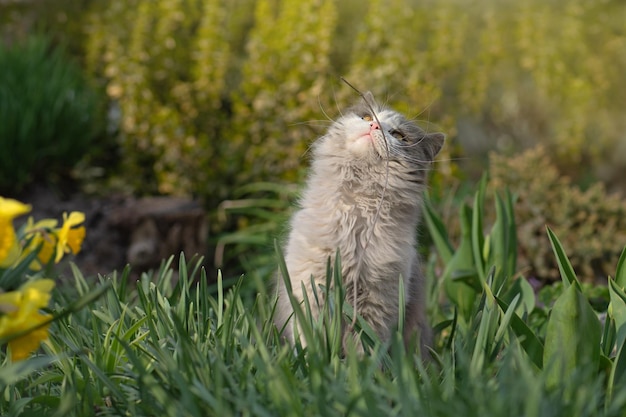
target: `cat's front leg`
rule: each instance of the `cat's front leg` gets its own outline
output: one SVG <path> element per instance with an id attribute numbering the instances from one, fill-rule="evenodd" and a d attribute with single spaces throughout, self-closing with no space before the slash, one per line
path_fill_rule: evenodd
<path id="1" fill-rule="evenodd" d="M 357 304 L 356 314 L 362 318 L 373 331 L 383 345 L 388 342 L 391 336 L 391 331 L 397 323 L 397 314 L 390 310 L 385 306 L 375 302 L 370 302 L 367 300 L 361 300 Z M 348 347 L 348 343 L 354 344 L 355 348 L 358 353 L 364 353 L 363 340 L 364 335 L 362 330 L 356 329 L 353 322 L 345 324 L 345 327 L 343 339 L 344 343 L 344 352 Z"/>
<path id="2" fill-rule="evenodd" d="M 422 357 L 428 357 L 428 348 L 432 346 L 433 340 L 432 329 L 428 321 L 426 314 L 426 303 L 424 291 L 426 287 L 424 281 L 424 277 L 416 261 L 416 263 L 413 268 L 409 283 L 408 296 L 408 301 L 406 305 L 405 314 L 404 334 L 403 335 L 404 341 L 407 348 L 412 339 L 416 337 L 419 338 L 420 350 Z"/>
<path id="3" fill-rule="evenodd" d="M 292 300 L 284 283 L 279 286 L 278 293 L 277 309 L 275 316 L 275 322 L 279 330 L 282 330 L 282 337 L 285 339 L 294 347 L 298 340 L 304 349 L 308 343 L 305 337 L 303 329 L 303 324 L 308 327 L 314 328 L 319 319 L 320 311 L 323 306 L 323 299 L 320 295 L 319 291 L 315 292 L 314 283 L 309 276 L 309 280 L 295 279 L 292 276 L 291 283 L 292 287 L 291 292 Z M 299 323 L 299 316 L 307 322 L 305 323 Z M 296 313 L 294 309 L 298 309 L 301 315 Z"/>

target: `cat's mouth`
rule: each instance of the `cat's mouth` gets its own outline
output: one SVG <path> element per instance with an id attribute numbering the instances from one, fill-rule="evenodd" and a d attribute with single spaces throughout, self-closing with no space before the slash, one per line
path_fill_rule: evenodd
<path id="1" fill-rule="evenodd" d="M 349 142 L 348 147 L 351 152 L 357 156 L 365 158 L 371 157 L 382 158 L 386 155 L 385 139 L 381 131 L 369 131 L 355 136 L 354 139 Z"/>
<path id="2" fill-rule="evenodd" d="M 368 132 L 360 136 L 359 140 L 364 140 L 372 142 L 375 140 L 371 133 L 372 132 Z"/>

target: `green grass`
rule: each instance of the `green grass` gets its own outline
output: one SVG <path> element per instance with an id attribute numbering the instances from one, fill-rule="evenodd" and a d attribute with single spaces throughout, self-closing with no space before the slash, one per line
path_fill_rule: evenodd
<path id="1" fill-rule="evenodd" d="M 607 402 L 604 375 L 595 367 L 578 366 L 567 378 L 553 379 L 553 373 L 539 370 L 510 329 L 504 332 L 511 341 L 475 366 L 475 352 L 482 319 L 466 330 L 459 325 L 453 336 L 440 335 L 434 361 L 424 365 L 413 350 L 406 352 L 397 333 L 388 347 L 374 342 L 370 354 L 361 357 L 350 350 L 345 356 L 331 343 L 313 343 L 304 351 L 282 345 L 272 324 L 273 298 L 264 290 L 251 299 L 242 293 L 242 282 L 225 291 L 218 280 L 217 288 L 210 288 L 203 269 L 191 261 L 188 268 L 183 266 L 176 284 L 169 263 L 151 277 L 145 274 L 132 289 L 127 286 L 127 274 L 101 279 L 101 284 L 111 283 L 110 290 L 87 308 L 55 322 L 45 354 L 13 365 L 4 364 L 0 369 L 1 415 L 33 415 L 232 416 L 339 416 L 452 415 L 475 416 L 575 416 L 622 415 L 626 397 L 619 389 Z M 74 293 L 86 294 L 87 283 L 76 269 Z M 318 326 L 308 329 L 322 339 L 333 334 L 331 329 Z M 58 292 L 56 310 L 72 300 Z"/>
<path id="2" fill-rule="evenodd" d="M 406 350 L 397 331 L 388 344 L 381 344 L 362 321 L 360 329 L 367 354 L 359 355 L 353 345 L 344 353 L 341 347 L 340 320 L 351 320 L 352 309 L 344 299 L 339 264 L 329 265 L 326 284 L 316 290 L 328 300 L 318 323 L 311 318 L 309 307 L 316 297 L 297 309 L 303 331 L 312 342 L 304 349 L 281 344 L 278 330 L 272 324 L 276 298 L 262 280 L 244 277 L 227 289 L 221 278 L 211 286 L 199 258 L 188 261 L 181 255 L 177 275 L 172 267 L 173 258 L 164 262 L 160 270 L 129 283 L 129 271 L 100 278 L 95 290 L 75 267 L 73 283 L 55 291 L 52 311 L 60 316 L 50 328 L 50 340 L 36 357 L 13 364 L 0 351 L 0 415 L 17 416 L 470 416 L 621 416 L 626 405 L 624 344 L 626 339 L 626 255 L 622 257 L 608 287 L 610 304 L 603 324 L 589 301 L 588 287 L 580 285 L 558 238 L 548 230 L 554 252 L 563 272 L 563 285 L 552 289 L 547 305 L 540 305 L 525 280 L 514 279 L 515 261 L 508 250 L 515 247 L 511 195 L 496 199 L 497 218 L 487 234 L 483 222 L 484 189 L 481 185 L 472 206 L 460 211 L 467 230 L 457 247 L 450 242 L 439 218 L 428 209 L 426 222 L 440 254 L 428 260 L 430 288 L 428 305 L 435 329 L 435 342 L 429 363 L 421 361 L 415 343 Z M 278 269 L 285 267 L 278 251 Z M 91 298 L 87 307 L 80 301 Z"/>

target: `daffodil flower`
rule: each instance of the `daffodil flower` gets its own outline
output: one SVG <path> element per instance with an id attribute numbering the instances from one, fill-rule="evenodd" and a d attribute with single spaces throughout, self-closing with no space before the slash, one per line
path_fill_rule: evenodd
<path id="1" fill-rule="evenodd" d="M 21 360 L 26 358 L 39 347 L 40 343 L 48 338 L 49 321 L 53 318 L 50 314 L 42 313 L 41 309 L 47 306 L 50 300 L 50 292 L 54 286 L 54 281 L 47 278 L 28 282 L 17 290 L 0 294 L 0 339 L 9 339 L 8 343 L 13 360 Z"/>
<path id="2" fill-rule="evenodd" d="M 56 248 L 56 253 L 55 262 L 59 262 L 65 253 L 71 253 L 76 254 L 79 252 L 86 233 L 83 224 L 85 220 L 85 215 L 81 212 L 71 212 L 68 216 L 67 213 L 63 213 L 63 226 L 59 229 L 57 229 L 57 236 L 58 240 Z"/>
<path id="3" fill-rule="evenodd" d="M 29 267 L 34 270 L 39 270 L 50 262 L 51 258 L 56 263 L 60 262 L 64 254 L 69 253 L 77 254 L 80 250 L 86 233 L 85 228 L 82 224 L 84 223 L 85 217 L 84 213 L 78 212 L 71 212 L 68 216 L 67 212 L 63 214 L 63 225 L 57 228 L 57 221 L 53 219 L 44 219 L 35 223 L 32 218 L 29 218 L 24 231 L 24 236 L 29 243 L 27 247 L 24 251 L 24 256 L 33 251 L 39 249 L 36 260 Z"/>
<path id="4" fill-rule="evenodd" d="M 33 270 L 39 270 L 49 263 L 55 253 L 58 239 L 54 233 L 54 230 L 58 224 L 57 220 L 51 219 L 45 219 L 35 222 L 31 216 L 27 221 L 24 231 L 24 237 L 28 244 L 23 253 L 22 258 L 26 257 L 30 253 L 40 248 L 36 260 L 31 263 L 30 268 Z"/>
<path id="5" fill-rule="evenodd" d="M 11 199 L 7 199 L 0 197 L 0 267 L 7 267 L 12 265 L 18 258 L 21 251 L 17 238 L 13 224 L 13 219 L 30 211 L 31 207 L 16 200 Z"/>

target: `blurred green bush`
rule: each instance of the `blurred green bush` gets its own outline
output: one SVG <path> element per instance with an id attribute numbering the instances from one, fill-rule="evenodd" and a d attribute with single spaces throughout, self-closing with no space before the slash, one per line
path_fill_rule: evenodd
<path id="1" fill-rule="evenodd" d="M 586 280 L 605 275 L 624 243 L 623 202 L 599 185 L 580 190 L 575 184 L 604 180 L 612 190 L 624 184 L 626 119 L 622 114 L 626 104 L 626 30 L 623 19 L 626 2 L 604 2 L 484 0 L 470 7 L 460 0 L 301 0 L 115 0 L 92 3 L 79 33 L 84 33 L 85 64 L 106 90 L 118 134 L 123 185 L 135 193 L 191 194 L 202 198 L 211 209 L 236 196 L 235 190 L 260 182 L 298 182 L 303 176 L 307 148 L 343 107 L 359 97 L 338 79 L 344 75 L 351 83 L 421 122 L 425 128 L 446 131 L 449 139 L 436 167 L 432 193 L 443 198 L 464 172 L 473 177 L 485 170 L 489 151 L 509 156 L 491 158 L 493 180 L 509 187 L 518 195 L 521 257 L 539 278 L 553 279 L 557 276 L 543 228 L 547 223 L 560 236 L 577 271 Z M 508 158 L 542 143 L 543 150 Z"/>
<path id="2" fill-rule="evenodd" d="M 440 176 L 458 176 L 453 160 L 463 151 L 463 169 L 483 170 L 486 152 L 495 149 L 512 153 L 542 142 L 555 156 L 555 163 L 577 180 L 588 176 L 609 180 L 621 180 L 619 158 L 612 158 L 614 147 L 622 141 L 626 123 L 621 113 L 626 106 L 626 78 L 626 30 L 623 24 L 624 2 L 527 1 L 523 2 L 486 0 L 470 8 L 462 1 L 369 0 L 365 2 L 328 0 L 116 0 L 94 3 L 91 17 L 85 22 L 87 65 L 105 83 L 110 101 L 121 110 L 120 130 L 127 185 L 142 192 L 191 193 L 204 197 L 213 208 L 239 186 L 258 181 L 298 180 L 308 144 L 322 132 L 320 119 L 336 116 L 341 108 L 358 97 L 338 80 L 341 74 L 362 90 L 372 90 L 378 98 L 422 121 L 427 129 L 443 129 L 450 139 L 437 170 Z"/>
<path id="3" fill-rule="evenodd" d="M 607 276 L 611 275 L 626 241 L 626 202 L 618 195 L 608 193 L 601 182 L 584 189 L 574 184 L 570 178 L 561 176 L 551 159 L 546 147 L 539 146 L 512 157 L 506 157 L 492 153 L 490 157 L 490 167 L 492 186 L 497 189 L 509 188 L 516 197 L 515 210 L 521 268 L 530 270 L 526 275 L 549 281 L 559 279 L 559 271 L 546 236 L 545 229 L 548 225 L 560 238 L 572 265 L 582 280 L 589 282 L 604 282 Z"/>
<path id="4" fill-rule="evenodd" d="M 90 33 L 87 49 L 87 64 L 92 71 L 103 77 L 110 100 L 121 109 L 120 128 L 125 167 L 130 187 L 146 192 L 197 194 L 213 207 L 230 195 L 237 186 L 262 180 L 295 179 L 302 164 L 299 158 L 319 131 L 312 133 L 310 127 L 297 128 L 292 125 L 319 117 L 318 99 L 333 100 L 326 87 L 329 76 L 329 51 L 334 25 L 334 2 L 289 2 L 279 8 L 272 2 L 248 0 L 220 1 L 135 1 L 111 1 L 96 9 L 89 23 Z M 319 26 L 320 18 L 328 23 Z"/>
<path id="5" fill-rule="evenodd" d="M 103 127 L 100 109 L 102 98 L 84 77 L 79 66 L 68 58 L 61 47 L 54 47 L 45 37 L 33 36 L 9 46 L 0 46 L 0 150 L 0 190 L 15 192 L 33 181 L 44 180 L 48 181 L 68 175 L 76 163 L 90 150 L 93 140 Z"/>

